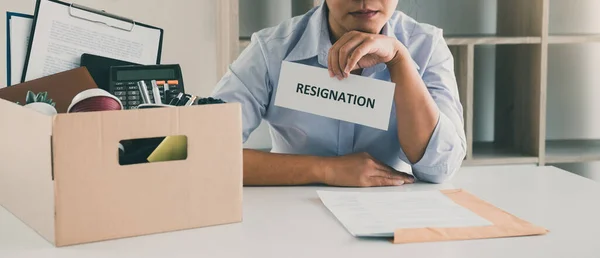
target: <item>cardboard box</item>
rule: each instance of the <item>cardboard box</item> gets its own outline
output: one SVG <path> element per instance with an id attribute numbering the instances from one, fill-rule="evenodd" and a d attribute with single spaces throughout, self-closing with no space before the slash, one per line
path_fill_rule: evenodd
<path id="1" fill-rule="evenodd" d="M 63 114 L 47 116 L 0 98 L 0 167 L 0 204 L 56 246 L 61 246 L 237 222 L 242 221 L 242 161 L 241 106 L 236 103 L 170 108 Z M 187 135 L 188 154 L 186 160 L 139 164 L 121 166 L 118 160 L 118 145 L 121 140 L 168 136 L 171 135 Z"/>

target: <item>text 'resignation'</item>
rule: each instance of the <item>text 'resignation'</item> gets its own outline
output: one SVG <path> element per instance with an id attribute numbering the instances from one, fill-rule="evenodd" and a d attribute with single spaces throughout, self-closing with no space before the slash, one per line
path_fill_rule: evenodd
<path id="1" fill-rule="evenodd" d="M 375 99 L 370 98 L 349 93 L 341 92 L 337 91 L 310 85 L 306 84 L 298 83 L 296 89 L 296 93 L 323 98 L 358 106 L 373 109 L 375 108 Z"/>

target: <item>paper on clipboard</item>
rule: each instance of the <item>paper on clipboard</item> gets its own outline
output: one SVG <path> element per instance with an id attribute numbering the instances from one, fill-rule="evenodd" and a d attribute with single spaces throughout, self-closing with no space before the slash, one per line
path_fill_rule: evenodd
<path id="1" fill-rule="evenodd" d="M 27 53 L 29 39 L 34 16 L 24 14 L 8 13 L 9 17 L 8 22 L 8 46 L 7 48 L 9 52 L 7 54 L 9 61 L 7 68 L 7 86 L 11 86 L 20 83 Z"/>
<path id="2" fill-rule="evenodd" d="M 163 29 L 151 27 L 120 17 L 54 0 L 38 0 L 33 28 L 34 33 L 28 53 L 23 76 L 23 81 L 28 81 L 75 68 L 80 66 L 80 58 L 83 53 L 87 53 L 140 64 L 160 64 L 160 58 Z"/>

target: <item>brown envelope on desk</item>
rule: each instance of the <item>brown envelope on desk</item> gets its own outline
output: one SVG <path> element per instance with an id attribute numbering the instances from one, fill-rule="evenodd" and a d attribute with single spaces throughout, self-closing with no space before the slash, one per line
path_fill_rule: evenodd
<path id="1" fill-rule="evenodd" d="M 66 113 L 68 107 L 75 96 L 82 91 L 92 88 L 98 88 L 85 66 L 67 71 L 41 78 L 29 81 L 12 86 L 0 89 L 0 98 L 13 102 L 20 102 L 23 106 L 25 103 L 26 93 L 30 90 L 35 93 L 44 92 L 48 92 L 48 97 L 52 99 L 56 104 L 56 109 L 58 113 Z"/>
<path id="2" fill-rule="evenodd" d="M 494 224 L 495 225 L 489 226 L 455 228 L 423 228 L 399 229 L 394 232 L 394 238 L 393 242 L 396 244 L 407 243 L 458 240 L 480 239 L 521 236 L 538 235 L 545 234 L 549 231 L 544 228 L 539 227 L 518 218 L 488 203 L 461 189 L 443 190 L 442 192 L 452 200 L 458 204 L 470 210 Z"/>

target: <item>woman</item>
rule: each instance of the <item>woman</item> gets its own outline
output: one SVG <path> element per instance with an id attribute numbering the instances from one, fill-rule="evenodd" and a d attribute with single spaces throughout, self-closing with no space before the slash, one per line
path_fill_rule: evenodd
<path id="1" fill-rule="evenodd" d="M 262 30 L 252 36 L 252 42 L 231 66 L 228 72 L 219 83 L 213 95 L 228 102 L 240 102 L 242 106 L 244 142 L 264 118 L 270 125 L 273 148 L 271 153 L 244 149 L 244 185 L 293 185 L 317 183 L 339 186 L 389 186 L 413 183 L 415 179 L 439 184 L 450 178 L 460 167 L 466 151 L 466 144 L 462 118 L 462 107 L 459 100 L 452 56 L 444 40 L 441 29 L 419 23 L 396 9 L 399 0 L 326 0 L 323 4 L 304 15 L 290 19 L 275 27 Z M 343 80 L 351 73 L 393 82 L 396 86 L 389 130 L 385 131 L 337 120 L 274 106 L 274 98 L 282 61 L 295 62 L 328 69 L 330 76 Z M 395 170 L 404 162 L 411 166 L 413 175 Z"/>

